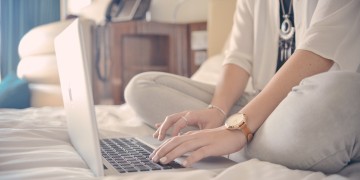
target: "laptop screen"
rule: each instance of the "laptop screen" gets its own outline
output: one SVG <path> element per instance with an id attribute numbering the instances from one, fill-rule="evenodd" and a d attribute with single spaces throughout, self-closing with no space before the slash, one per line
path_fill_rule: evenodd
<path id="1" fill-rule="evenodd" d="M 55 42 L 55 49 L 59 74 L 64 106 L 66 114 L 69 135 L 71 142 L 74 147 L 96 176 L 103 176 L 104 173 L 100 151 L 99 138 L 96 119 L 89 71 L 91 59 L 89 46 L 92 35 L 91 36 L 92 21 L 78 18 L 73 21 L 67 28 L 56 37 Z"/>

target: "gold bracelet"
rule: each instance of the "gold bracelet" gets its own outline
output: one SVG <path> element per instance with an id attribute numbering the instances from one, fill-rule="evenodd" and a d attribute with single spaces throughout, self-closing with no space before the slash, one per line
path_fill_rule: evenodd
<path id="1" fill-rule="evenodd" d="M 226 116 L 226 115 L 225 111 L 220 108 L 220 107 L 210 104 L 208 105 L 208 109 L 212 109 L 215 108 L 216 109 L 224 115 L 225 118 Z"/>

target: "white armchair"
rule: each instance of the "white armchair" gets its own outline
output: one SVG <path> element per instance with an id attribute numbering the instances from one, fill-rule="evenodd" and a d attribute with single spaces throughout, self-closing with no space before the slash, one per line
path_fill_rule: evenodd
<path id="1" fill-rule="evenodd" d="M 64 29 L 69 25 L 72 20 L 65 20 L 67 21 L 56 22 L 36 27 L 31 30 L 21 39 L 18 49 L 19 55 L 21 60 L 18 65 L 17 72 L 18 77 L 28 81 L 31 94 L 30 104 L 32 107 L 51 106 L 63 106 L 57 67 L 54 46 L 54 38 Z"/>

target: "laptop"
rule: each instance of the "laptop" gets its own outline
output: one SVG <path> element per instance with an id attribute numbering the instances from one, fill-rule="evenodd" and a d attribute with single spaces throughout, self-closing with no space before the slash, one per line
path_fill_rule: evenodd
<path id="1" fill-rule="evenodd" d="M 90 77 L 91 57 L 91 51 L 89 47 L 91 36 L 91 30 L 93 26 L 93 22 L 87 19 L 77 18 L 62 32 L 55 38 L 55 49 L 65 112 L 66 114 L 68 129 L 68 133 L 73 146 L 94 174 L 95 176 L 114 175 L 124 175 L 132 173 L 152 173 L 155 171 L 186 171 L 193 168 L 200 169 L 222 170 L 236 163 L 224 157 L 211 157 L 194 164 L 191 168 L 184 168 L 180 165 L 185 156 L 178 158 L 174 161 L 165 165 L 158 163 L 153 163 L 147 156 L 157 147 L 162 143 L 151 137 L 133 137 L 103 138 L 99 137 Z"/>

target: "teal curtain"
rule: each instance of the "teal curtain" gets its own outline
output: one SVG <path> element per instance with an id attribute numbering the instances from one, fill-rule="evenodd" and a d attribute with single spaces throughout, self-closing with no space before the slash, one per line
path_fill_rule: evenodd
<path id="1" fill-rule="evenodd" d="M 60 0 L 0 0 L 0 53 L 1 57 L 0 61 L 1 65 L 0 70 L 1 77 L 4 78 L 7 74 L 16 72 L 16 69 L 19 61 L 18 50 L 18 46 L 20 41 L 24 34 L 34 27 L 44 24 L 60 20 Z"/>

